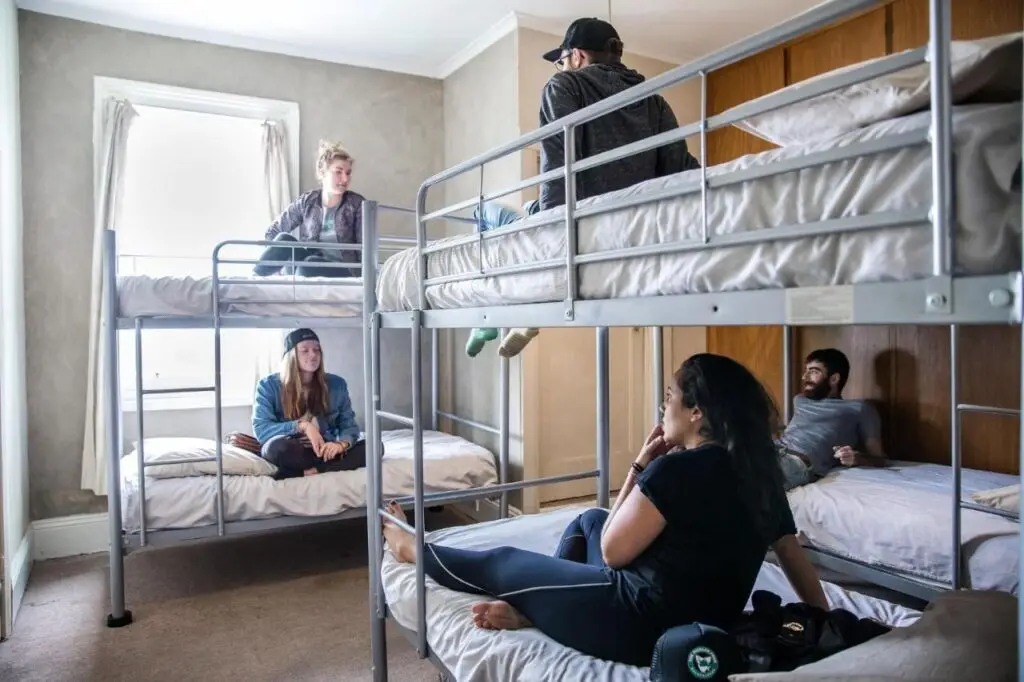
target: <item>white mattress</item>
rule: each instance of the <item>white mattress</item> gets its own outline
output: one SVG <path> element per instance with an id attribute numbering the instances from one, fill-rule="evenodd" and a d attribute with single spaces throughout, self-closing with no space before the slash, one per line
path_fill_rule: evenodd
<path id="1" fill-rule="evenodd" d="M 263 316 L 329 317 L 346 317 L 360 315 L 363 297 L 362 279 L 357 278 L 302 278 L 301 281 L 317 283 L 289 286 L 279 282 L 292 282 L 293 278 L 286 276 L 244 278 L 220 278 L 221 314 L 233 313 Z M 209 316 L 213 314 L 212 277 L 186 277 L 130 275 L 118 277 L 118 317 L 127 318 L 139 316 Z"/>
<path id="2" fill-rule="evenodd" d="M 928 227 L 905 227 L 719 248 L 709 251 L 635 258 L 579 266 L 578 294 L 583 300 L 788 287 L 837 285 L 919 278 L 931 275 L 931 233 Z M 803 224 L 837 217 L 931 208 L 931 146 L 917 146 L 708 190 L 708 225 L 711 238 L 778 226 Z M 1021 160 L 1021 106 L 1017 104 L 958 107 L 954 113 L 955 179 L 958 201 L 958 236 L 955 252 L 960 274 L 990 274 L 1018 268 L 1021 213 L 1019 189 L 1011 191 L 1012 177 Z M 578 252 L 588 254 L 620 248 L 701 239 L 701 198 L 699 192 L 578 220 Z M 514 274 L 429 286 L 427 293 L 429 307 L 436 309 L 557 301 L 566 297 L 565 271 L 560 267 L 538 272 Z M 483 267 L 488 269 L 565 258 L 565 227 L 557 224 L 483 240 Z M 708 177 L 876 138 L 928 128 L 929 112 L 874 124 L 830 141 L 748 155 L 707 170 Z M 411 248 L 387 259 L 380 272 L 377 294 L 381 311 L 412 310 L 418 303 L 416 253 Z M 428 255 L 428 278 L 479 272 L 481 247 L 475 242 Z M 699 169 L 649 181 L 580 202 L 580 207 L 666 190 L 700 180 Z M 564 214 L 561 207 L 532 216 L 527 223 Z"/>
<path id="3" fill-rule="evenodd" d="M 889 467 L 837 469 L 815 483 L 790 490 L 788 497 L 800 534 L 812 545 L 848 557 L 928 580 L 947 582 L 951 580 L 952 536 L 951 467 L 941 465 L 893 461 Z M 964 576 L 974 589 L 1018 592 L 1019 524 L 1005 518 L 972 510 L 962 510 L 963 557 L 966 562 Z M 963 499 L 970 501 L 970 493 L 1010 485 L 1020 481 L 1016 476 L 966 469 L 962 473 Z"/>
<path id="4" fill-rule="evenodd" d="M 448 590 L 427 578 L 427 623 L 428 643 L 435 655 L 460 682 L 489 682 L 495 680 L 581 682 L 648 682 L 648 669 L 599 660 L 558 644 L 535 629 L 496 632 L 475 628 L 469 616 L 470 608 L 480 597 Z M 427 540 L 461 548 L 480 549 L 508 545 L 549 554 L 553 552 L 566 525 L 582 508 L 578 507 L 467 526 L 448 528 L 428 533 Z M 390 552 L 385 552 L 382 567 L 382 579 L 387 602 L 396 620 L 406 628 L 416 630 L 415 566 L 395 562 Z M 862 617 L 872 617 L 893 626 L 906 626 L 918 619 L 919 613 L 903 607 L 847 591 L 828 583 L 822 583 L 833 608 L 845 608 Z M 779 568 L 765 563 L 754 589 L 767 589 L 780 595 L 787 603 L 798 600 Z"/>
<path id="5" fill-rule="evenodd" d="M 286 515 L 312 517 L 337 515 L 351 508 L 366 506 L 366 469 L 356 471 L 323 473 L 313 476 L 278 481 L 268 476 L 223 476 L 225 521 L 245 521 Z M 424 431 L 424 490 L 429 493 L 460 490 L 497 483 L 495 456 L 488 450 L 457 436 L 433 431 Z M 203 475 L 177 478 L 146 479 L 146 524 L 148 530 L 200 527 L 216 523 L 216 476 Z M 383 432 L 382 436 L 385 452 L 382 475 L 385 498 L 413 494 L 413 438 L 410 428 Z M 125 455 L 122 459 L 122 481 L 123 529 L 132 533 L 139 530 L 139 500 L 137 480 L 137 463 L 134 457 Z"/>

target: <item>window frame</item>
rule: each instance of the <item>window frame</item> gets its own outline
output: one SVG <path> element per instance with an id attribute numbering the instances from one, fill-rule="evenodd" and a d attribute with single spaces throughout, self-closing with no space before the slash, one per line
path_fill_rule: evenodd
<path id="1" fill-rule="evenodd" d="M 300 108 L 297 102 L 263 98 L 101 76 L 94 76 L 93 152 L 95 158 L 100 148 L 103 103 L 110 97 L 124 99 L 136 105 L 265 121 L 278 119 L 284 123 L 288 149 L 289 186 L 292 197 L 299 196 L 300 156 Z M 145 397 L 144 410 L 155 411 L 210 409 L 214 407 L 214 396 L 211 392 L 153 395 Z M 136 412 L 137 408 L 134 386 L 129 390 L 119 381 L 122 412 Z M 238 407 L 251 405 L 251 396 L 246 400 L 224 393 L 222 407 Z M 130 352 L 134 353 L 134 339 Z M 210 376 L 210 386 L 214 378 Z"/>

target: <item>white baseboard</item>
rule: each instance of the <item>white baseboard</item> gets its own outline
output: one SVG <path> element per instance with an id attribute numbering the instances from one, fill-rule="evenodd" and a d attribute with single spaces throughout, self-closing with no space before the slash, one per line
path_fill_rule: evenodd
<path id="1" fill-rule="evenodd" d="M 95 513 L 45 519 L 33 522 L 31 532 L 34 536 L 32 559 L 36 561 L 108 551 L 109 545 L 108 513 Z"/>
<path id="2" fill-rule="evenodd" d="M 11 565 L 11 580 L 13 589 L 12 620 L 16 622 L 20 608 L 26 589 L 32 567 L 33 559 L 34 531 L 29 527 L 12 558 Z"/>

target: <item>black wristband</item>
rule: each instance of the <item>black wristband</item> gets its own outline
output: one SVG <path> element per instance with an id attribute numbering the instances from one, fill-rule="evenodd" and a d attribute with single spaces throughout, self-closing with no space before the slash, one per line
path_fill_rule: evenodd
<path id="1" fill-rule="evenodd" d="M 644 467 L 639 464 L 635 461 L 631 464 L 631 469 L 633 470 L 635 474 L 639 474 L 643 472 L 644 468 Z"/>

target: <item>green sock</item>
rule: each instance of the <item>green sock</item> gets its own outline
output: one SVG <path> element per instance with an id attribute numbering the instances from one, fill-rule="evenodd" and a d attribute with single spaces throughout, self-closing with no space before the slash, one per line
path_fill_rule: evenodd
<path id="1" fill-rule="evenodd" d="M 470 357 L 475 357 L 483 348 L 486 342 L 495 340 L 498 336 L 498 329 L 494 328 L 474 328 L 470 335 L 465 348 L 466 353 Z"/>

